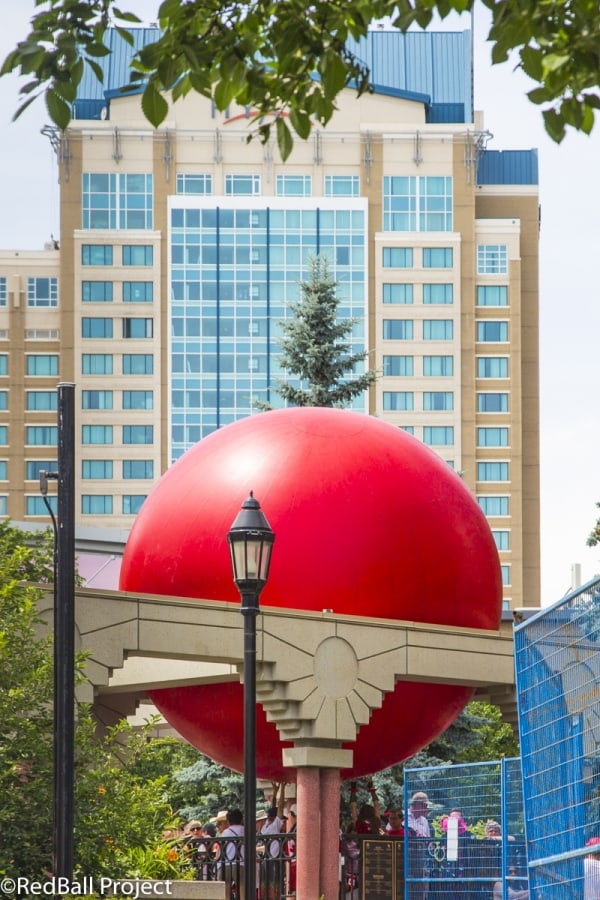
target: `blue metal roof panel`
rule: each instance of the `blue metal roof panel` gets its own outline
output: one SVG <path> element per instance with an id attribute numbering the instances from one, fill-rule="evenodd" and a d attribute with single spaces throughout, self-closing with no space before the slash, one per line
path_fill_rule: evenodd
<path id="1" fill-rule="evenodd" d="M 477 172 L 477 183 L 482 185 L 486 184 L 495 185 L 537 185 L 539 181 L 538 160 L 538 153 L 536 149 L 529 150 L 485 150 L 479 160 Z"/>

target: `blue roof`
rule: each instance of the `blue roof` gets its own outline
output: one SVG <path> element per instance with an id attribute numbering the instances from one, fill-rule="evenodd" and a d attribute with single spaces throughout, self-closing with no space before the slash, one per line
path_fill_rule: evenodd
<path id="1" fill-rule="evenodd" d="M 386 94 L 420 102 L 426 106 L 427 121 L 448 123 L 472 121 L 472 94 L 471 31 L 453 32 L 409 32 L 405 34 L 397 30 L 381 30 L 375 29 L 360 41 L 348 40 L 348 49 L 370 68 L 370 79 L 376 93 Z M 102 109 L 111 97 L 116 96 L 121 88 L 130 82 L 130 62 L 138 49 L 158 39 L 160 32 L 158 28 L 131 29 L 134 39 L 133 47 L 126 43 L 115 29 L 108 29 L 104 42 L 112 53 L 96 60 L 104 72 L 104 83 L 99 83 L 87 65 L 79 86 L 77 99 L 74 104 L 73 114 L 76 119 L 100 118 Z"/>
<path id="2" fill-rule="evenodd" d="M 535 185 L 539 184 L 538 161 L 538 153 L 536 149 L 529 150 L 485 150 L 479 160 L 477 172 L 477 183 L 482 185 L 486 184 L 501 185 Z"/>

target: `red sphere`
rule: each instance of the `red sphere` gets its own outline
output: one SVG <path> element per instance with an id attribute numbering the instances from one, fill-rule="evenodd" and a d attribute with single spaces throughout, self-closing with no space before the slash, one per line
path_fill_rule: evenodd
<path id="1" fill-rule="evenodd" d="M 399 429 L 376 418 L 347 411 L 318 408 L 293 408 L 255 415 L 218 430 L 192 448 L 168 470 L 146 500 L 134 524 L 124 554 L 120 582 L 121 590 L 237 602 L 226 535 L 243 501 L 252 489 L 276 535 L 268 584 L 261 595 L 261 606 L 274 606 L 440 624 L 485 628 L 498 628 L 502 591 L 497 551 L 485 517 L 464 483 L 435 453 Z M 472 695 L 470 687 L 399 682 L 353 743 L 354 765 L 345 776 L 366 774 L 399 762 L 423 747 L 448 726 Z M 242 686 L 229 683 L 152 691 L 151 698 L 179 733 L 208 755 L 233 769 L 242 770 Z M 290 780 L 281 763 L 281 743 L 275 727 L 257 707 L 257 770 L 260 777 Z"/>

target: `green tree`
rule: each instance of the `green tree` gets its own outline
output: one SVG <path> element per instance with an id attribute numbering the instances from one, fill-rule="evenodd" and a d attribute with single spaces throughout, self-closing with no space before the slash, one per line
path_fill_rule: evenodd
<path id="1" fill-rule="evenodd" d="M 594 526 L 587 539 L 586 544 L 591 547 L 597 546 L 600 542 L 600 518 L 598 518 Z M 596 503 L 596 507 L 600 508 L 600 503 Z"/>
<path id="2" fill-rule="evenodd" d="M 257 132 L 266 140 L 272 126 L 263 117 L 281 113 L 274 120 L 280 152 L 285 160 L 293 147 L 292 131 L 302 138 L 309 136 L 313 122 L 324 126 L 335 112 L 337 95 L 346 86 L 355 87 L 359 95 L 369 90 L 369 71 L 362 61 L 347 50 L 347 38 L 361 39 L 374 21 L 389 18 L 393 26 L 405 30 L 415 24 L 426 28 L 436 11 L 441 17 L 470 10 L 475 0 L 356 0 L 351 4 L 340 0 L 232 0 L 226 4 L 219 0 L 163 0 L 156 9 L 161 38 L 136 53 L 132 78 L 144 84 L 142 106 L 147 119 L 156 126 L 166 119 L 169 107 L 163 92 L 171 90 L 173 101 L 193 91 L 212 98 L 220 111 L 235 103 L 254 109 Z M 593 128 L 595 111 L 600 107 L 600 8 L 596 0 L 543 0 L 524 4 L 521 0 L 482 0 L 492 16 L 490 35 L 493 63 L 505 62 L 513 51 L 518 53 L 520 67 L 536 84 L 528 95 L 532 102 L 542 106 L 545 125 L 552 138 L 560 142 L 568 125 L 587 133 Z M 135 15 L 119 9 L 113 0 L 36 0 L 36 5 L 46 7 L 32 18 L 30 34 L 6 57 L 0 74 L 17 71 L 29 78 L 20 91 L 25 99 L 19 113 L 40 93 L 45 93 L 49 115 L 63 129 L 70 121 L 71 107 L 86 64 L 102 79 L 97 60 L 108 53 L 102 42 L 106 29 L 115 23 L 126 41 L 133 43 L 129 27 L 139 21 Z"/>
<path id="3" fill-rule="evenodd" d="M 308 279 L 300 283 L 301 296 L 298 301 L 289 303 L 290 317 L 281 323 L 283 334 L 280 342 L 281 352 L 278 362 L 287 372 L 300 378 L 301 386 L 297 387 L 282 379 L 273 390 L 287 402 L 296 406 L 344 407 L 367 389 L 376 379 L 376 373 L 372 369 L 352 378 L 348 378 L 355 366 L 367 358 L 368 351 L 352 353 L 349 339 L 355 319 L 337 320 L 339 301 L 336 292 L 336 283 L 331 277 L 327 260 L 321 256 L 310 260 Z M 262 408 L 270 408 L 269 404 L 260 404 Z"/>

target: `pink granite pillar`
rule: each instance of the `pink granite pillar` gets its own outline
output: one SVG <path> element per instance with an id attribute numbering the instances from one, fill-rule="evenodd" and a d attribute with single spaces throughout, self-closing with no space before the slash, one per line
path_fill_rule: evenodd
<path id="1" fill-rule="evenodd" d="M 319 896 L 323 896 L 327 900 L 335 900 L 339 895 L 339 848 L 340 840 L 339 827 L 340 805 L 340 774 L 339 769 L 322 768 L 320 774 L 320 801 L 321 817 L 320 840 L 320 879 Z"/>
<path id="2" fill-rule="evenodd" d="M 297 900 L 318 900 L 319 894 L 320 820 L 319 815 L 321 809 L 320 786 L 320 770 L 316 767 L 297 767 L 297 842 L 296 851 L 297 859 L 296 896 Z"/>

